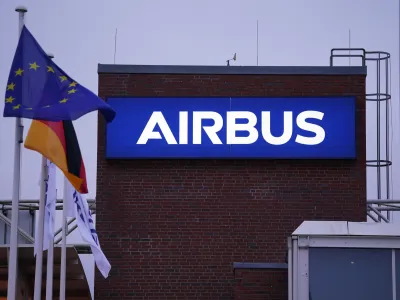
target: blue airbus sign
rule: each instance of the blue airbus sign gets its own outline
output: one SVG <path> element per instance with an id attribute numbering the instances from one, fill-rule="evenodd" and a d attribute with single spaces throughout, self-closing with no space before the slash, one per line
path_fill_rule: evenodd
<path id="1" fill-rule="evenodd" d="M 207 98 L 193 97 L 171 98 L 135 98 L 109 98 L 108 103 L 116 112 L 116 119 L 107 125 L 106 146 L 106 157 L 118 159 L 149 158 L 232 158 L 323 159 L 356 158 L 355 115 L 355 97 L 277 98 Z"/>

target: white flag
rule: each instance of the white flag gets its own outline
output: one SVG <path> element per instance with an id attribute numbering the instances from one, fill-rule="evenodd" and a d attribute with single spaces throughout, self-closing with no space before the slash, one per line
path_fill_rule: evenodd
<path id="1" fill-rule="evenodd" d="M 50 160 L 46 160 L 48 171 L 48 175 L 46 183 L 45 208 L 44 221 L 43 244 L 43 251 L 48 249 L 49 243 L 50 240 L 54 240 L 55 212 L 56 214 L 56 201 L 57 197 L 56 188 L 56 166 Z M 35 257 L 38 250 L 38 239 L 35 239 L 34 252 Z"/>
<path id="2" fill-rule="evenodd" d="M 75 210 L 75 216 L 79 230 L 84 241 L 86 241 L 90 245 L 94 259 L 98 269 L 105 278 L 107 278 L 110 270 L 111 269 L 111 265 L 102 251 L 100 245 L 92 216 L 86 199 L 69 184 L 69 188 L 71 191 L 72 198 Z M 72 203 L 67 204 L 71 205 Z"/>

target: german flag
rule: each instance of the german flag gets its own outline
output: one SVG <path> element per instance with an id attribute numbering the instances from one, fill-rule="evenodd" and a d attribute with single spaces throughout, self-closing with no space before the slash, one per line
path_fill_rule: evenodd
<path id="1" fill-rule="evenodd" d="M 72 185 L 79 193 L 84 194 L 88 193 L 85 168 L 76 134 L 71 120 L 52 122 L 54 121 L 32 120 L 32 123 L 28 132 L 24 145 L 25 148 L 38 152 L 51 161 L 61 170 Z"/>

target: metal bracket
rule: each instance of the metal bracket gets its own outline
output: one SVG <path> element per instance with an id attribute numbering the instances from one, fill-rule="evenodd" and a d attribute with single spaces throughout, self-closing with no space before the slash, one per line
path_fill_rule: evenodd
<path id="1" fill-rule="evenodd" d="M 1 210 L 2 210 L 2 214 L 5 216 L 7 216 L 7 214 L 8 210 L 6 209 L 4 204 L 3 203 Z"/>
<path id="2" fill-rule="evenodd" d="M 18 143 L 22 144 L 23 142 L 23 137 L 24 127 L 21 122 L 18 127 Z"/>
<path id="3" fill-rule="evenodd" d="M 309 248 L 310 244 L 310 240 L 308 236 L 306 237 L 299 237 L 298 242 L 298 248 Z"/>

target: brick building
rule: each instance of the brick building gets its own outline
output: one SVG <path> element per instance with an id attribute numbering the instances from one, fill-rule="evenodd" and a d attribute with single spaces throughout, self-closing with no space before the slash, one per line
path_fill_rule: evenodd
<path id="1" fill-rule="evenodd" d="M 287 299 L 286 238 L 305 220 L 333 220 L 366 221 L 366 176 L 365 89 L 366 67 L 260 67 L 99 65 L 99 96 L 104 99 L 115 96 L 166 97 L 200 96 L 205 97 L 277 97 L 356 96 L 356 159 L 315 160 L 271 159 L 131 159 L 107 160 L 105 154 L 106 125 L 99 114 L 97 182 L 97 229 L 102 247 L 112 266 L 109 278 L 105 280 L 96 274 L 95 295 L 97 300 L 129 299 Z"/>

